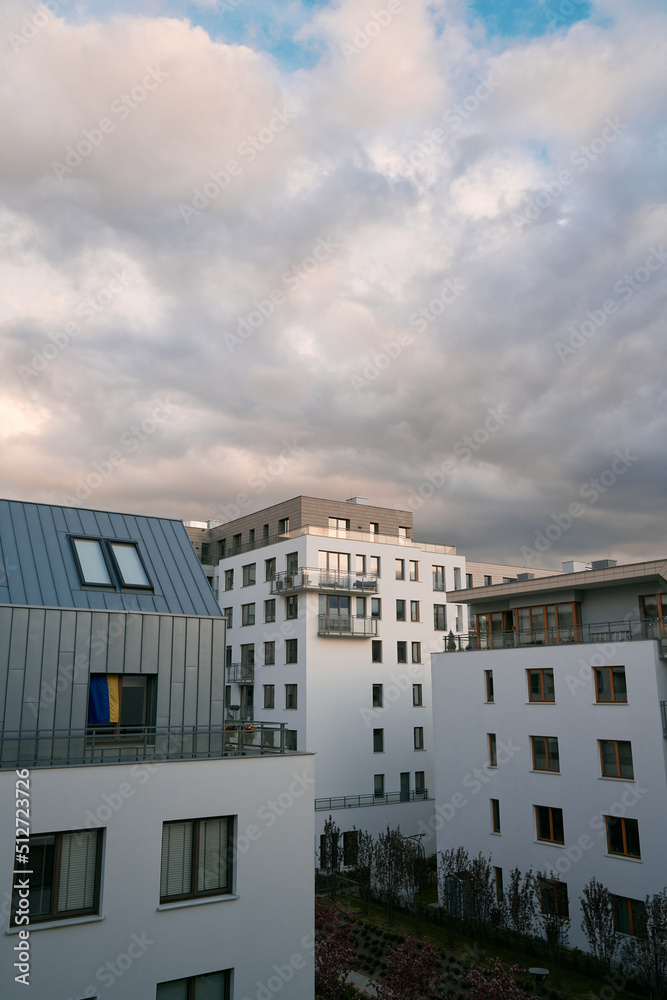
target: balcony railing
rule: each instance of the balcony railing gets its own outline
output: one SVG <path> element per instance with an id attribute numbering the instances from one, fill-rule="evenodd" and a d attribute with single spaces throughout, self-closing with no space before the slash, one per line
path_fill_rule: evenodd
<path id="1" fill-rule="evenodd" d="M 233 722 L 237 721 L 244 722 L 252 722 L 254 719 L 254 706 L 226 706 L 226 722 Z"/>
<path id="2" fill-rule="evenodd" d="M 357 638 L 375 637 L 378 633 L 378 619 L 370 617 L 327 615 L 318 615 L 318 636 L 343 636 Z"/>
<path id="3" fill-rule="evenodd" d="M 227 558 L 252 551 L 290 539 L 308 535 L 330 538 L 344 538 L 350 540 L 367 541 L 376 544 L 389 544 L 415 548 L 421 548 L 426 551 L 452 555 L 457 555 L 455 546 L 419 542 L 407 537 L 381 534 L 357 530 L 344 531 L 340 529 L 314 525 L 305 525 L 279 534 L 275 534 L 236 546 L 228 548 L 223 558 Z"/>
<path id="4" fill-rule="evenodd" d="M 249 727 L 230 720 L 224 726 L 162 727 L 127 727 L 117 736 L 90 729 L 39 730 L 32 732 L 0 729 L 0 769 L 61 767 L 86 765 L 119 764 L 148 761 L 168 761 L 223 758 L 241 753 L 283 753 L 287 751 L 287 729 L 284 723 L 257 723 Z"/>
<path id="5" fill-rule="evenodd" d="M 366 794 L 315 799 L 315 811 L 321 811 L 402 803 L 403 802 L 415 802 L 424 801 L 429 799 L 428 789 L 400 792 L 389 792 L 378 795 L 372 793 Z"/>
<path id="6" fill-rule="evenodd" d="M 662 701 L 661 704 L 662 719 L 663 727 L 663 733 L 665 738 L 667 739 L 667 701 Z"/>
<path id="7" fill-rule="evenodd" d="M 232 663 L 225 666 L 225 675 L 226 683 L 237 683 L 241 684 L 254 682 L 254 664 L 240 663 Z"/>
<path id="8" fill-rule="evenodd" d="M 271 582 L 271 594 L 277 594 L 307 589 L 322 591 L 340 591 L 358 593 L 376 593 L 378 589 L 378 574 L 370 573 L 344 572 L 321 569 L 301 567 L 292 572 L 281 572 L 275 575 Z"/>
<path id="9" fill-rule="evenodd" d="M 448 635 L 445 639 L 445 651 L 462 651 L 500 649 L 531 646 L 581 643 L 613 643 L 651 639 L 658 639 L 664 641 L 667 637 L 667 619 L 638 619 L 609 622 L 562 626 L 551 626 L 521 630 L 482 632 L 472 631 L 458 635 Z"/>

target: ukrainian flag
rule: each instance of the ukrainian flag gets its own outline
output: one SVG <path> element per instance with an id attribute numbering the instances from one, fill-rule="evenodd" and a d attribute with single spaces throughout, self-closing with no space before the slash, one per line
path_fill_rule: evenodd
<path id="1" fill-rule="evenodd" d="M 90 674 L 88 724 L 119 723 L 119 675 L 101 674 Z"/>

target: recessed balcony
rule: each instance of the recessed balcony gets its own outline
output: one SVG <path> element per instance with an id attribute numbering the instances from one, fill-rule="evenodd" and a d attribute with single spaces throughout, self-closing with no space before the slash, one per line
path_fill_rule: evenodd
<path id="1" fill-rule="evenodd" d="M 311 590 L 323 592 L 341 592 L 359 594 L 376 593 L 378 589 L 378 579 L 376 574 L 370 573 L 345 572 L 322 569 L 301 567 L 294 571 L 277 573 L 271 581 L 271 594 L 282 594 L 302 590 Z"/>
<path id="2" fill-rule="evenodd" d="M 593 643 L 614 643 L 658 639 L 660 643 L 659 654 L 662 658 L 667 658 L 664 646 L 667 635 L 667 619 L 636 619 L 597 623 L 571 624 L 564 626 L 545 626 L 527 629 L 470 631 L 459 635 L 451 634 L 445 637 L 445 652 L 501 649 L 534 646 Z"/>
<path id="3" fill-rule="evenodd" d="M 235 683 L 239 684 L 254 683 L 254 663 L 250 664 L 246 663 L 232 663 L 225 666 L 225 679 L 227 684 Z"/>
<path id="4" fill-rule="evenodd" d="M 363 638 L 376 637 L 378 633 L 378 622 L 377 618 L 347 615 L 332 615 L 320 614 L 318 618 L 318 636 L 342 636 L 354 638 Z"/>

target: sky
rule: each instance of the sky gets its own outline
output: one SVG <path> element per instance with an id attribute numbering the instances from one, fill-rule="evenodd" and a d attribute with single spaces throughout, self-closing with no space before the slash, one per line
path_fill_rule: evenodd
<path id="1" fill-rule="evenodd" d="M 667 12 L 660 0 L 283 0 L 98 0 L 49 0 L 43 5 L 6 0 L 0 14 L 0 496 L 200 520 L 227 520 L 299 494 L 343 499 L 360 494 L 378 505 L 414 511 L 415 537 L 454 545 L 471 559 L 559 568 L 561 560 L 615 558 L 620 562 L 666 557 L 665 480 L 667 229 Z"/>

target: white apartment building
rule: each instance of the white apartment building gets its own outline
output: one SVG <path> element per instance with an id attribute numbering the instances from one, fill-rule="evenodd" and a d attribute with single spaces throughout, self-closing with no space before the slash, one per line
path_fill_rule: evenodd
<path id="1" fill-rule="evenodd" d="M 285 724 L 291 748 L 306 747 L 317 754 L 316 831 L 319 835 L 330 813 L 345 833 L 359 827 L 376 834 L 390 825 L 411 836 L 432 816 L 433 756 L 430 653 L 441 650 L 450 631 L 456 636 L 467 629 L 467 608 L 454 592 L 465 585 L 465 561 L 452 546 L 415 542 L 411 512 L 371 506 L 364 497 L 343 501 L 299 497 L 219 526 L 187 528 L 207 572 L 227 620 L 227 701 L 232 719 Z"/>
<path id="2" fill-rule="evenodd" d="M 225 722 L 225 622 L 181 522 L 172 520 L 0 500 L 0 980 L 2 998 L 146 1000 L 255 1000 L 283 991 L 297 1000 L 312 1000 L 314 985 L 313 918 L 313 756 L 287 750 L 284 725 L 255 725 L 251 731 Z"/>
<path id="3" fill-rule="evenodd" d="M 492 857 L 498 893 L 514 866 L 561 879 L 557 907 L 570 921 L 569 944 L 586 949 L 579 902 L 584 885 L 594 876 L 614 894 L 617 929 L 631 934 L 641 900 L 667 885 L 664 832 L 667 822 L 667 562 L 662 560 L 630 565 L 594 564 L 591 570 L 483 587 L 467 594 L 447 594 L 448 598 L 467 599 L 475 615 L 475 628 L 432 658 L 435 761 L 435 832 L 439 851 L 458 846 Z"/>

